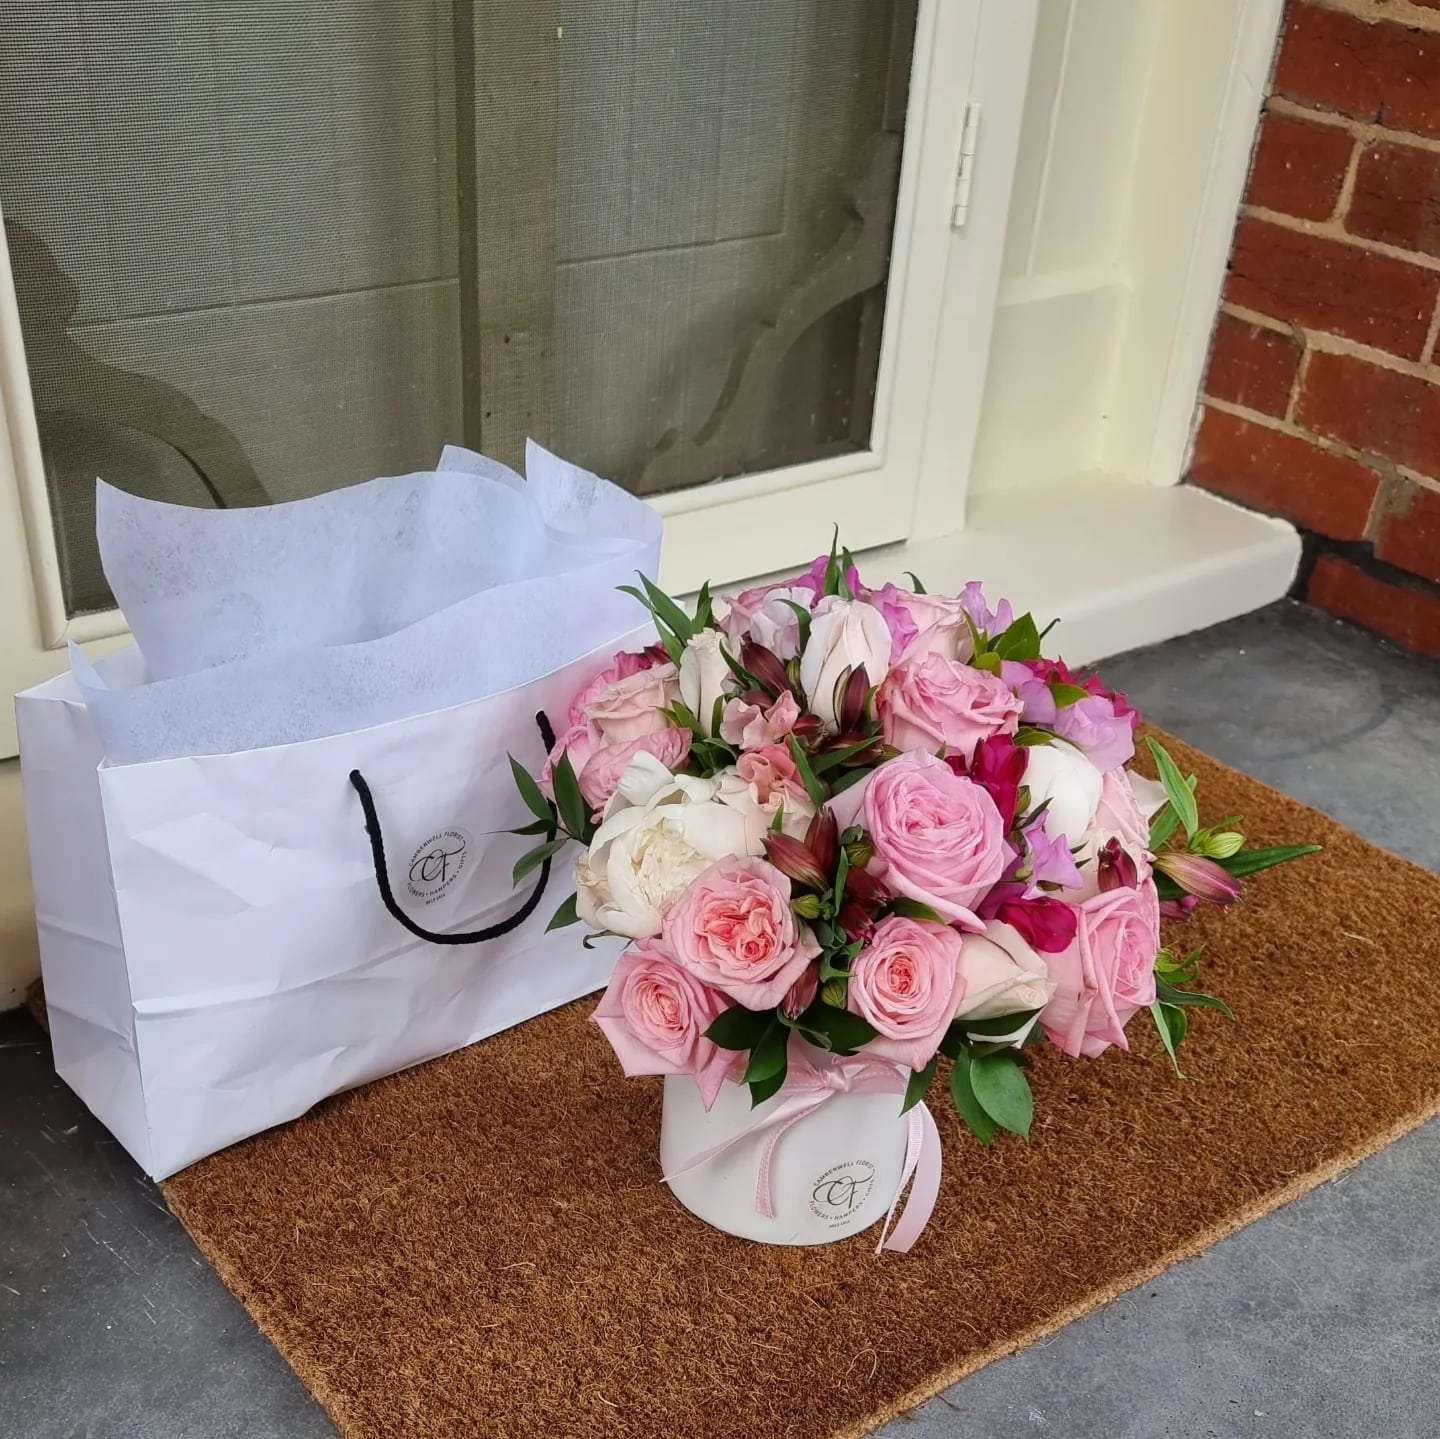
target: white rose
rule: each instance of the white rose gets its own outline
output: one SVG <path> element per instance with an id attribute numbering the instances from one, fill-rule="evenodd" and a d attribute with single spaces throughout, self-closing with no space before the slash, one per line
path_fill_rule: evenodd
<path id="1" fill-rule="evenodd" d="M 1054 993 L 1055 983 L 1049 979 L 1045 961 L 1012 926 L 993 920 L 982 935 L 968 934 L 964 937 L 958 966 L 965 985 L 958 1019 L 976 1021 L 1043 1009 Z M 1016 1046 L 1023 1043 L 1039 1014 L 1002 1038 Z M 995 1036 L 985 1037 L 995 1043 Z"/>
<path id="2" fill-rule="evenodd" d="M 726 690 L 732 675 L 721 652 L 723 637 L 719 631 L 706 627 L 693 636 L 683 652 L 679 668 L 679 684 L 681 699 L 696 717 L 704 734 L 712 736 L 716 701 L 726 699 Z"/>
<path id="3" fill-rule="evenodd" d="M 1049 800 L 1043 819 L 1043 831 L 1053 841 L 1063 836 L 1073 843 L 1081 842 L 1091 828 L 1102 793 L 1103 777 L 1083 752 L 1062 741 L 1029 747 L 1024 783 L 1029 789 L 1031 810 Z"/>
<path id="4" fill-rule="evenodd" d="M 838 727 L 834 707 L 834 688 L 845 669 L 864 667 L 871 686 L 879 685 L 889 671 L 891 647 L 890 630 L 881 612 L 868 603 L 829 597 L 818 604 L 811 626 L 809 638 L 801 657 L 800 678 L 811 709 L 831 731 Z"/>
<path id="5" fill-rule="evenodd" d="M 659 934 L 665 915 L 687 886 L 715 860 L 731 854 L 760 854 L 760 847 L 750 848 L 745 815 L 718 801 L 716 781 L 672 774 L 647 753 L 634 759 L 608 807 L 589 849 L 576 866 L 577 911 L 581 919 L 592 926 L 636 939 Z"/>
<path id="6" fill-rule="evenodd" d="M 744 820 L 748 854 L 764 854 L 763 841 L 765 834 L 771 830 L 777 813 L 782 813 L 781 828 L 784 833 L 802 840 L 815 813 L 815 805 L 803 791 L 788 790 L 778 786 L 772 788 L 767 798 L 762 801 L 757 783 L 744 780 L 731 766 L 716 775 L 719 801 L 737 812 Z"/>

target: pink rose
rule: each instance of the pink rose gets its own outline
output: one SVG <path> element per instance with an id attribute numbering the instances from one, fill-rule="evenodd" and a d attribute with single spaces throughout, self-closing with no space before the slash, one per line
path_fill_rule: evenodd
<path id="1" fill-rule="evenodd" d="M 847 1008 L 867 1020 L 880 1036 L 867 1044 L 865 1051 L 920 1070 L 931 1060 L 962 1000 L 965 987 L 960 973 L 961 935 L 949 927 L 892 915 L 876 925 L 872 938 L 853 963 L 848 986 Z"/>
<path id="2" fill-rule="evenodd" d="M 729 610 L 720 625 L 737 656 L 746 640 L 752 641 L 772 651 L 783 663 L 799 653 L 800 632 L 798 615 L 786 601 L 798 604 L 808 612 L 818 596 L 811 588 L 782 583 L 756 587 L 727 598 Z"/>
<path id="3" fill-rule="evenodd" d="M 593 812 L 603 810 L 616 791 L 632 760 L 640 753 L 651 754 L 673 773 L 682 768 L 689 756 L 693 736 L 690 730 L 669 726 L 626 743 L 598 746 L 576 774 L 582 796 Z"/>
<path id="4" fill-rule="evenodd" d="M 726 998 L 698 981 L 673 961 L 658 940 L 646 939 L 621 954 L 604 995 L 592 1016 L 611 1044 L 627 1077 L 656 1074 L 689 1074 L 695 1077 L 705 1108 L 709 1110 L 737 1059 L 735 1052 L 722 1049 L 704 1037 L 704 1031 L 729 1006 Z"/>
<path id="5" fill-rule="evenodd" d="M 567 755 L 577 779 L 598 748 L 598 739 L 595 729 L 581 718 L 580 722 L 574 724 L 559 738 L 547 757 L 538 781 L 539 787 L 546 796 L 553 799 L 553 771 L 563 755 Z"/>
<path id="6" fill-rule="evenodd" d="M 1006 840 L 1000 813 L 987 791 L 968 777 L 957 775 L 945 761 L 921 752 L 911 752 L 880 766 L 865 779 L 829 802 L 842 830 L 858 822 L 869 832 L 876 853 L 868 869 L 893 892 L 930 906 L 945 918 L 977 933 L 986 927 L 974 911 L 979 902 L 1002 875 L 1014 855 Z"/>
<path id="7" fill-rule="evenodd" d="M 1120 887 L 1093 896 L 1077 906 L 1078 928 L 1074 942 L 1061 953 L 1044 955 L 1049 976 L 1056 986 L 1055 994 L 1041 1014 L 1041 1023 L 1048 1037 L 1068 1055 L 1094 1057 L 1113 1044 L 1129 1048 L 1123 1028 L 1139 1009 L 1149 1006 L 1156 997 L 1154 963 L 1160 946 L 1158 897 L 1154 883 L 1146 879 L 1138 889 Z"/>
<path id="8" fill-rule="evenodd" d="M 567 718 L 571 727 L 583 722 L 585 718 L 584 705 L 607 687 L 634 674 L 654 667 L 658 662 L 652 651 L 635 652 L 623 651 L 615 654 L 610 665 L 593 677 L 571 702 Z"/>
<path id="9" fill-rule="evenodd" d="M 751 703 L 739 696 L 726 701 L 719 734 L 727 743 L 746 750 L 775 745 L 790 733 L 800 716 L 799 706 L 792 692 L 787 690 L 766 707 Z"/>
<path id="10" fill-rule="evenodd" d="M 694 879 L 665 917 L 663 935 L 671 953 L 692 975 L 750 1009 L 765 1010 L 778 1005 L 820 949 L 809 933 L 802 927 L 790 907 L 790 881 L 769 863 L 755 858 L 734 856 L 720 859 Z"/>
<path id="11" fill-rule="evenodd" d="M 970 656 L 972 649 L 964 608 L 958 597 L 912 593 L 898 590 L 886 595 L 888 607 L 903 608 L 907 624 L 895 626 L 902 638 L 907 628 L 913 631 L 902 649 L 896 645 L 896 664 L 911 663 L 930 654 L 937 654 L 951 660 Z"/>
<path id="12" fill-rule="evenodd" d="M 1000 677 L 932 652 L 915 662 L 903 664 L 892 671 L 880 689 L 877 702 L 886 742 L 901 750 L 924 750 L 932 753 L 943 746 L 969 760 L 979 742 L 993 735 L 1013 736 L 1018 730 L 1021 702 Z"/>
<path id="13" fill-rule="evenodd" d="M 596 727 L 602 740 L 610 744 L 623 744 L 670 726 L 671 722 L 661 711 L 672 705 L 679 696 L 678 673 L 673 663 L 666 662 L 590 687 L 580 707 L 584 718 Z"/>

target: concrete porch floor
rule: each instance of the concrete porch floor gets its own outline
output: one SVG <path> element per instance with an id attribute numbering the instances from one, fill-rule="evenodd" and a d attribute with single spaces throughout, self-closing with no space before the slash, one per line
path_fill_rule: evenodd
<path id="1" fill-rule="evenodd" d="M 1202 1439 L 1240 1434 L 1346 1439 L 1435 1435 L 1440 1423 L 1440 1120 L 1317 1191 L 1015 1357 L 992 1365 L 880 1432 L 888 1439 L 1008 1439 L 1049 1434 L 1070 1439 Z M 40 1032 L 19 1012 L 0 1017 L 0 1434 L 28 1439 L 333 1439 L 334 1428 L 201 1258 L 154 1190 L 52 1072 Z M 1102 669 L 1157 724 L 1335 817 L 1386 849 L 1440 870 L 1440 670 L 1315 612 L 1284 602 L 1214 629 L 1110 661 Z"/>

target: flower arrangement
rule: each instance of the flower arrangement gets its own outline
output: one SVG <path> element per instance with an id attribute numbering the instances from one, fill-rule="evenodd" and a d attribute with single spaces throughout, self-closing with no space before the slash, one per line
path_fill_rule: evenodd
<path id="1" fill-rule="evenodd" d="M 1126 1025 L 1147 1010 L 1174 1065 L 1193 1006 L 1230 1014 L 1223 1000 L 1195 990 L 1199 951 L 1182 956 L 1161 945 L 1160 918 L 1237 900 L 1243 877 L 1317 849 L 1315 845 L 1249 850 L 1233 819 L 1202 827 L 1193 782 L 1151 737 L 1158 783 L 1130 771 L 1140 718 L 1121 695 L 1041 654 L 1046 631 L 1003 600 L 991 610 L 977 582 L 953 596 L 862 584 L 849 552 L 832 550 L 797 578 L 737 593 L 718 618 L 707 584 L 692 615 L 646 580 L 630 592 L 653 614 L 660 642 L 639 653 L 621 653 L 575 697 L 539 780 L 510 761 L 538 834 L 558 818 L 565 833 L 534 848 L 516 865 L 516 883 L 572 837 L 584 846 L 569 897 L 550 926 L 579 922 L 629 940 L 594 1016 L 628 1074 L 690 1074 L 708 1110 L 727 1080 L 746 1084 L 757 1106 L 785 1087 L 793 1037 L 839 1056 L 861 1053 L 908 1070 L 904 1109 L 923 1099 L 946 1056 L 955 1110 L 986 1145 L 1001 1129 L 1028 1136 L 1033 1111 L 1023 1049 L 1046 1040 L 1074 1058 L 1127 1046 Z"/>

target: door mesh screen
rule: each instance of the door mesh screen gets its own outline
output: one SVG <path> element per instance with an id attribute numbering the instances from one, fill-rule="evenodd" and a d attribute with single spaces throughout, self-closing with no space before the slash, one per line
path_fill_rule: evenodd
<path id="1" fill-rule="evenodd" d="M 455 0 L 397 5 L 388 0 L 75 0 L 0 0 L 0 193 L 69 612 L 110 607 L 92 537 L 95 476 L 154 498 L 224 507 L 287 500 L 370 477 L 431 467 L 443 442 L 459 440 L 515 464 L 528 435 L 644 494 L 865 448 L 870 432 L 913 31 L 913 0 L 566 0 Z"/>

